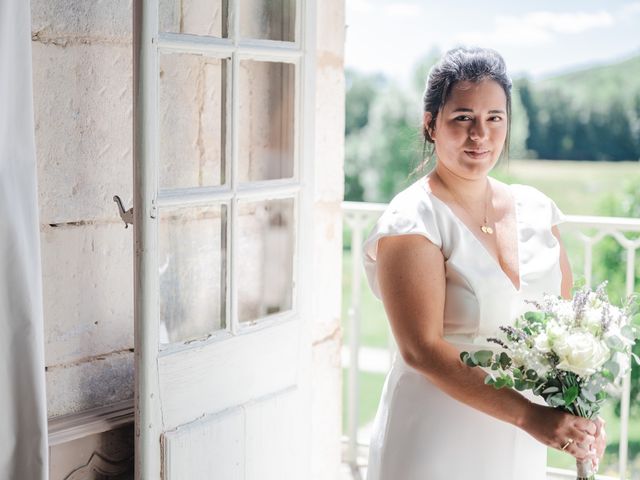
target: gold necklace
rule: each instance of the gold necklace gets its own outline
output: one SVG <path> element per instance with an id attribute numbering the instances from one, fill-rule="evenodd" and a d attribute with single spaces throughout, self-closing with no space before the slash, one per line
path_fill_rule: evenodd
<path id="1" fill-rule="evenodd" d="M 487 213 L 488 209 L 488 199 L 490 191 L 489 186 L 489 182 L 487 178 L 487 185 L 485 199 L 485 203 L 484 222 L 480 228 L 483 233 L 487 234 L 492 235 L 494 231 L 492 227 L 488 225 L 488 217 Z M 449 189 L 452 194 L 456 200 L 456 201 L 467 213 L 472 218 L 473 218 L 469 210 L 464 203 L 460 201 L 460 200 L 453 190 Z"/>

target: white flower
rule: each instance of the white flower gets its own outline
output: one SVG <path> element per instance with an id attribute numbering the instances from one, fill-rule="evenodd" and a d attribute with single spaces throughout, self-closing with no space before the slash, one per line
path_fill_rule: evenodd
<path id="1" fill-rule="evenodd" d="M 529 351 L 525 343 L 523 342 L 517 342 L 511 346 L 512 351 L 510 356 L 515 366 L 526 366 L 526 362 Z"/>
<path id="2" fill-rule="evenodd" d="M 526 360 L 526 369 L 532 369 L 539 375 L 537 376 L 543 377 L 547 375 L 551 369 L 551 367 L 548 362 L 545 358 L 535 354 L 535 352 L 532 352 Z"/>
<path id="3" fill-rule="evenodd" d="M 546 353 L 551 351 L 551 347 L 547 333 L 541 332 L 535 339 L 535 347 L 539 352 Z"/>
<path id="4" fill-rule="evenodd" d="M 546 326 L 546 333 L 549 343 L 552 347 L 554 341 L 558 338 L 565 337 L 567 333 L 567 328 L 563 325 L 559 323 L 555 320 L 550 320 Z"/>
<path id="5" fill-rule="evenodd" d="M 553 349 L 560 358 L 560 362 L 557 367 L 559 369 L 572 372 L 582 377 L 585 377 L 593 374 L 609 359 L 610 355 L 609 349 L 604 342 L 599 341 L 590 333 L 583 331 L 577 331 L 558 338 L 553 342 Z"/>
<path id="6" fill-rule="evenodd" d="M 615 325 L 619 326 L 624 323 L 625 318 L 621 309 L 617 307 L 613 306 L 609 306 L 609 313 L 611 320 L 611 324 L 615 324 Z"/>
<path id="7" fill-rule="evenodd" d="M 602 310 L 598 308 L 587 308 L 583 315 L 582 323 L 588 330 L 594 334 L 598 332 L 602 325 Z"/>
<path id="8" fill-rule="evenodd" d="M 575 317 L 572 303 L 569 301 L 563 301 L 556 305 L 554 311 L 558 317 L 559 320 L 563 323 L 572 323 Z"/>

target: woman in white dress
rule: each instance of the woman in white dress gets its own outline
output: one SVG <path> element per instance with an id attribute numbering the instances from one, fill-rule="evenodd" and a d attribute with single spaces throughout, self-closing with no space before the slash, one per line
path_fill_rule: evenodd
<path id="1" fill-rule="evenodd" d="M 540 298 L 544 291 L 570 298 L 572 275 L 556 224 L 562 222 L 562 213 L 551 199 L 532 186 L 508 185 L 487 176 L 507 145 L 511 107 L 511 84 L 502 58 L 495 50 L 459 48 L 449 51 L 430 71 L 424 96 L 424 137 L 433 147 L 436 167 L 395 196 L 364 242 L 364 266 L 371 289 L 382 300 L 399 350 L 385 382 L 371 435 L 367 480 L 545 480 L 547 445 L 567 452 L 577 459 L 590 458 L 596 467 L 604 451 L 605 437 L 602 420 L 590 421 L 547 407 L 540 398 L 508 389 L 497 390 L 484 384 L 485 371 L 464 365 L 459 358 L 460 351 L 496 347 L 485 339 L 496 334 L 498 326 L 510 323 L 529 306 L 523 300 Z"/>

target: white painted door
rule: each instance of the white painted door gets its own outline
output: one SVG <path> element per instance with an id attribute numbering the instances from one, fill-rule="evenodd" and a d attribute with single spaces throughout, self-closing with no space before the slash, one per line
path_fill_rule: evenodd
<path id="1" fill-rule="evenodd" d="M 134 0 L 134 159 L 136 426 L 136 479 L 261 479 L 303 479 L 308 477 L 310 430 L 310 293 L 312 288 L 309 270 L 312 227 L 308 222 L 313 198 L 312 159 L 314 42 L 314 1 L 292 0 Z"/>

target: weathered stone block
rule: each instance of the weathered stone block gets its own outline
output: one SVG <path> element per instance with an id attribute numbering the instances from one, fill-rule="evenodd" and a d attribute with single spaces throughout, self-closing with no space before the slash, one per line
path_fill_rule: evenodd
<path id="1" fill-rule="evenodd" d="M 85 410 L 109 405 L 121 401 L 133 398 L 134 390 L 134 354 L 130 352 L 123 352 L 93 359 L 88 361 L 57 367 L 49 367 L 46 373 L 46 383 L 48 414 L 49 418 L 62 415 L 81 412 Z"/>
<path id="2" fill-rule="evenodd" d="M 111 39 L 120 39 L 130 42 L 132 33 L 132 0 L 31 0 L 32 32 L 42 37 L 88 37 L 100 41 Z"/>
<path id="3" fill-rule="evenodd" d="M 132 200 L 132 86 L 131 46 L 111 45 L 74 45 L 63 47 L 34 42 L 33 47 L 35 130 L 38 166 L 40 217 L 42 223 L 60 223 L 91 219 L 114 220 L 118 218 L 116 205 L 111 198 L 117 193 L 129 207 Z"/>
<path id="4" fill-rule="evenodd" d="M 77 226 L 41 227 L 41 238 L 45 331 L 45 359 L 48 366 L 69 364 L 91 356 L 132 348 L 134 344 L 133 331 L 133 228 L 125 229 L 123 224 L 111 223 L 107 224 L 89 224 Z"/>

